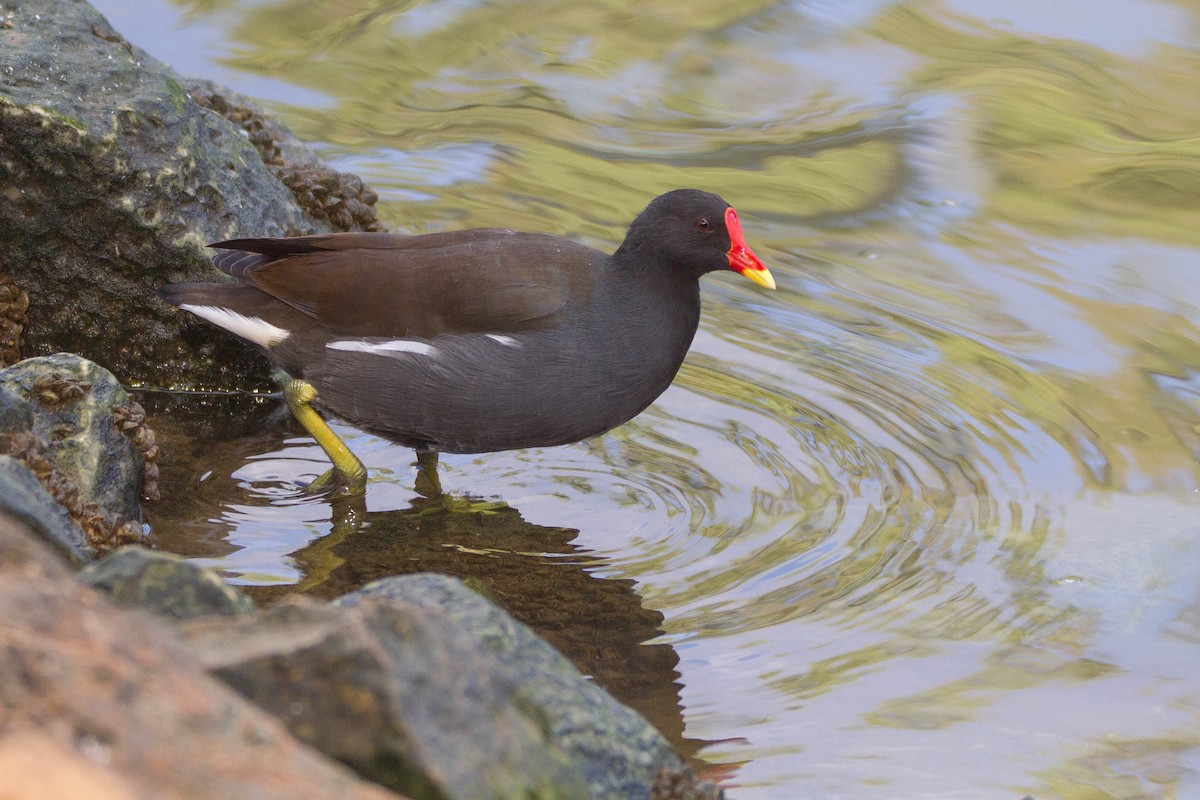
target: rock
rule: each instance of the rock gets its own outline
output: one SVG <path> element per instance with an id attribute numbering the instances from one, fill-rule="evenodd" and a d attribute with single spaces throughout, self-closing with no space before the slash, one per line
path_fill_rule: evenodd
<path id="1" fill-rule="evenodd" d="M 122 776 L 108 771 L 104 766 L 91 760 L 77 749 L 67 747 L 39 731 L 24 730 L 0 738 L 0 775 L 5 775 L 7 779 L 0 795 L 5 800 L 60 800 L 64 798 L 87 798 L 91 800 L 136 800 L 137 794 L 133 784 Z"/>
<path id="2" fill-rule="evenodd" d="M 6 386 L 0 380 L 0 433 L 17 433 L 31 431 L 34 424 L 34 410 L 32 405 L 22 393 Z M 0 369 L 0 376 L 6 370 Z"/>
<path id="3" fill-rule="evenodd" d="M 276 173 L 295 173 L 288 181 L 299 188 L 333 185 L 320 199 L 340 222 L 373 221 L 373 194 L 341 176 L 314 168 L 315 159 L 266 165 L 257 146 L 280 135 L 281 125 L 249 132 L 214 110 L 214 89 L 204 86 L 204 105 L 196 103 L 175 72 L 125 40 L 89 4 L 75 0 L 39 0 L 6 5 L 0 32 L 0 230 L 5 231 L 5 249 L 0 258 L 0 307 L 0 352 L 9 353 L 23 331 L 26 356 L 76 351 L 110 368 L 125 382 L 231 388 L 236 375 L 244 386 L 269 386 L 267 362 L 250 348 L 153 299 L 157 284 L 215 277 L 204 245 L 224 239 L 334 230 L 326 210 L 319 217 L 306 213 Z"/>
<path id="4" fill-rule="evenodd" d="M 221 580 L 216 574 L 178 556 L 135 546 L 129 546 L 112 553 L 81 571 L 78 576 L 85 584 L 104 591 L 116 602 L 125 606 L 136 606 L 171 619 L 184 620 L 210 615 L 233 616 L 252 613 L 256 606 L 245 594 Z"/>
<path id="5" fill-rule="evenodd" d="M 587 780 L 592 797 L 598 800 L 643 800 L 651 798 L 653 785 L 669 788 L 677 797 L 721 798 L 720 788 L 694 779 L 664 737 L 635 712 L 589 681 L 565 658 L 524 625 L 453 577 L 428 572 L 378 580 L 334 602 L 343 608 L 385 599 L 444 613 L 450 625 L 468 632 L 478 647 L 495 655 L 503 667 L 503 675 L 519 688 L 520 703 L 538 711 L 545 719 L 552 739 Z"/>
<path id="6" fill-rule="evenodd" d="M 122 422 L 137 412 L 136 405 L 110 372 L 91 362 L 70 353 L 26 360 L 0 371 L 0 405 L 9 411 L 0 436 L 0 451 L 23 462 L 86 534 L 92 548 L 106 549 L 142 540 L 142 515 L 138 502 L 146 454 L 154 456 L 153 434 L 149 432 L 149 450 L 139 448 L 122 430 Z"/>
<path id="7" fill-rule="evenodd" d="M 305 213 L 313 218 L 327 222 L 339 230 L 384 231 L 384 227 L 377 221 L 375 207 L 378 197 L 358 176 L 337 172 L 323 163 L 283 125 L 252 99 L 205 80 L 187 79 L 183 83 L 195 102 L 214 111 L 242 128 L 272 172 L 289 188 Z"/>
<path id="8" fill-rule="evenodd" d="M 543 719 L 523 706 L 521 693 L 496 660 L 442 614 L 406 603 L 365 601 L 354 607 L 336 608 L 293 596 L 253 621 L 208 620 L 185 624 L 183 631 L 210 670 L 254 702 L 280 716 L 295 735 L 381 784 L 419 798 L 450 800 L 589 798 L 582 778 L 547 738 Z"/>
<path id="9" fill-rule="evenodd" d="M 13 282 L 12 276 L 0 272 L 0 367 L 8 366 L 19 360 L 24 328 L 27 323 L 28 294 Z M 0 202 L 4 198 L 0 196 Z"/>
<path id="10" fill-rule="evenodd" d="M 95 558 L 97 553 L 84 532 L 70 517 L 65 510 L 46 490 L 27 466 L 8 456 L 0 455 L 0 514 L 6 514 L 19 521 L 32 531 L 43 541 L 51 545 L 73 565 L 81 565 Z"/>
<path id="11" fill-rule="evenodd" d="M 280 723 L 205 673 L 179 636 L 166 622 L 140 611 L 121 610 L 71 577 L 66 565 L 17 521 L 0 514 L 0 606 L 5 613 L 0 642 L 0 797 L 27 800 L 55 797 L 196 799 L 218 797 L 264 800 L 397 800 L 397 795 L 362 781 L 342 766 L 295 740 Z"/>
<path id="12" fill-rule="evenodd" d="M 129 408 L 133 401 L 111 372 L 77 355 L 61 353 L 46 357 L 27 359 L 0 371 L 0 386 L 25 403 L 28 410 L 26 430 L 46 443 L 46 456 L 58 469 L 71 477 L 84 495 L 116 513 L 140 521 L 142 517 L 138 503 L 143 455 L 122 432 L 116 414 L 118 408 Z M 7 432 L 20 430 L 12 425 Z"/>

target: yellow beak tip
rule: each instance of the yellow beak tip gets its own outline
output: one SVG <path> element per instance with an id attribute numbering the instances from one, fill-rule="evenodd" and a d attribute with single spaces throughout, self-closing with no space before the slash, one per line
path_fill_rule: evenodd
<path id="1" fill-rule="evenodd" d="M 758 270 L 754 269 L 748 269 L 742 272 L 743 275 L 755 283 L 767 289 L 772 290 L 776 290 L 776 283 L 772 275 L 766 268 Z"/>

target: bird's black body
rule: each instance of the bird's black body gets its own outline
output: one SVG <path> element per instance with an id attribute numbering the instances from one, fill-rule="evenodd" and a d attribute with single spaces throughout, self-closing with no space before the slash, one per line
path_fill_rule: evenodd
<path id="1" fill-rule="evenodd" d="M 238 282 L 177 284 L 161 288 L 161 297 L 256 343 L 279 367 L 316 388 L 315 405 L 364 429 L 423 451 L 480 452 L 571 443 L 602 433 L 636 416 L 668 387 L 686 355 L 700 319 L 699 276 L 714 269 L 761 270 L 760 284 L 771 280 L 760 262 L 745 269 L 733 265 L 740 232 L 726 229 L 728 206 L 719 196 L 680 189 L 657 198 L 633 223 L 624 243 L 612 256 L 557 237 L 498 229 L 481 229 L 417 236 L 357 233 L 278 239 L 246 239 L 220 243 L 214 263 Z"/>

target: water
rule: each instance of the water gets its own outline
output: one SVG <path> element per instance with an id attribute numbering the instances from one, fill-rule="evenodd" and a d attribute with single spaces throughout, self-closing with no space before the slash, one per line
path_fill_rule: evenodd
<path id="1" fill-rule="evenodd" d="M 611 249 L 648 198 L 677 185 L 717 190 L 738 208 L 749 242 L 777 276 L 779 291 L 767 294 L 732 274 L 706 277 L 702 329 L 676 385 L 636 421 L 592 442 L 563 448 L 444 458 L 449 490 L 507 500 L 515 512 L 464 520 L 421 512 L 409 451 L 340 427 L 373 472 L 354 524 L 289 487 L 325 469 L 320 453 L 264 403 L 234 416 L 223 405 L 162 412 L 168 498 L 151 512 L 161 544 L 215 565 L 265 599 L 300 588 L 325 597 L 382 574 L 429 568 L 461 574 L 533 624 L 708 767 L 734 798 L 1179 798 L 1200 796 L 1200 281 L 1200 8 L 1181 2 L 1038 3 L 988 0 L 812 2 L 359 2 L 100 2 L 96 4 L 128 38 L 189 74 L 216 79 L 268 102 L 334 166 L 359 173 L 381 194 L 381 218 L 400 232 L 497 225 L 555 233 Z"/>

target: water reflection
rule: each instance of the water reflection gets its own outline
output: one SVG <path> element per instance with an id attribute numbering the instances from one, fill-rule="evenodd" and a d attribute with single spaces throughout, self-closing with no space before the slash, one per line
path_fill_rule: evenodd
<path id="1" fill-rule="evenodd" d="M 728 774 L 733 798 L 898 796 L 1181 797 L 1200 793 L 1200 637 L 1196 636 L 1200 473 L 1200 289 L 1200 157 L 1196 10 L 1183 3 L 1131 0 L 1088 9 L 983 0 L 613 4 L 578 2 L 249 3 L 187 2 L 189 24 L 221 27 L 225 44 L 211 70 L 259 82 L 296 130 L 338 164 L 362 172 L 385 201 L 381 216 L 403 232 L 495 224 L 554 233 L 610 248 L 646 199 L 680 184 L 716 189 L 738 206 L 748 235 L 781 284 L 770 299 L 719 277 L 706 279 L 703 327 L 678 383 L 642 417 L 601 439 L 567 448 L 445 459 L 450 489 L 509 501 L 532 531 L 579 531 L 532 550 L 562 554 L 537 566 L 547 617 L 557 619 L 552 589 L 565 573 L 573 590 L 647 613 L 620 646 L 650 635 L 671 645 L 679 664 L 653 668 L 673 710 L 708 760 L 741 765 Z M 204 557 L 253 584 L 289 586 L 315 575 L 313 556 L 335 531 L 327 508 L 291 501 L 284 487 L 323 470 L 318 452 L 259 421 L 226 445 L 180 436 L 169 449 L 189 463 L 155 529 L 168 547 Z M 389 564 L 412 532 L 371 538 L 414 514 L 409 452 L 346 431 L 372 469 L 364 556 L 345 541 L 330 545 L 341 577 Z M 445 568 L 499 562 L 518 572 L 539 560 L 499 533 L 485 546 L 449 546 Z M 137 13 L 113 22 L 137 44 L 153 48 L 161 33 L 137 28 Z"/>
<path id="2" fill-rule="evenodd" d="M 362 497 L 329 504 L 296 488 L 322 470 L 320 451 L 297 440 L 283 440 L 287 419 L 264 420 L 258 398 L 184 396 L 154 393 L 142 397 L 159 423 L 159 441 L 170 454 L 164 482 L 175 502 L 149 507 L 157 545 L 218 568 L 263 605 L 295 590 L 332 600 L 382 577 L 424 571 L 454 574 L 535 629 L 598 683 L 643 714 L 686 755 L 692 755 L 704 744 L 686 738 L 677 693 L 677 657 L 668 643 L 648 644 L 662 634 L 663 614 L 643 606 L 631 579 L 595 579 L 608 565 L 574 543 L 578 530 L 529 524 L 511 507 L 487 513 L 461 513 L 402 489 L 397 483 L 411 480 L 410 472 L 384 488 L 406 495 L 405 508 L 373 511 Z M 222 436 L 208 427 L 217 412 L 261 427 L 254 437 L 233 426 Z M 204 455 L 186 452 L 187 445 L 205 441 Z M 372 505 L 391 492 L 384 490 L 368 497 Z M 221 533 L 204 536 L 205 523 Z M 217 511 L 219 518 L 200 519 Z M 631 496 L 642 488 L 628 486 Z"/>

